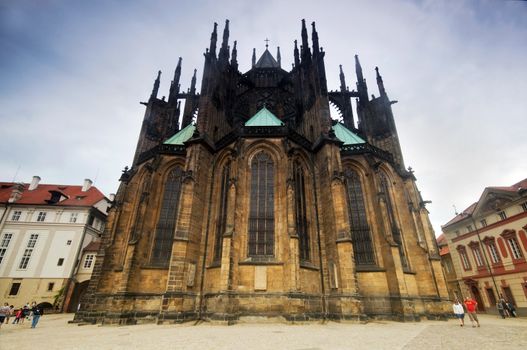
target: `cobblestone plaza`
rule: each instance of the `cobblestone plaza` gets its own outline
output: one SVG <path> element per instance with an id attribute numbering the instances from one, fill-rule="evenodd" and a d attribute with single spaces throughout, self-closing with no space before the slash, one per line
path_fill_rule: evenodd
<path id="1" fill-rule="evenodd" d="M 72 314 L 44 315 L 36 329 L 30 329 L 29 321 L 22 325 L 3 325 L 0 331 L 0 349 L 5 350 L 14 349 L 21 350 L 34 348 L 36 343 L 48 350 L 57 349 L 253 349 L 282 349 L 305 350 L 340 349 L 482 349 L 525 349 L 527 345 L 527 319 L 502 319 L 492 315 L 480 315 L 481 328 L 472 328 L 468 319 L 465 327 L 461 328 L 456 320 L 442 321 L 429 321 L 402 323 L 387 321 L 376 321 L 363 324 L 352 323 L 318 322 L 303 324 L 281 323 L 241 323 L 231 326 L 213 323 L 203 323 L 196 325 L 192 322 L 175 325 L 163 325 L 109 326 L 91 325 L 81 326 L 67 323 L 73 318 Z"/>

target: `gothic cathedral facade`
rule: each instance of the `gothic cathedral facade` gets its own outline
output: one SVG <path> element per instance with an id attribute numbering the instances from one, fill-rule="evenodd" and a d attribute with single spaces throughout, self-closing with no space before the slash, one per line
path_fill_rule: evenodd
<path id="1" fill-rule="evenodd" d="M 413 173 L 405 168 L 389 99 L 377 69 L 378 97 L 369 97 L 359 59 L 355 56 L 357 88 L 350 91 L 340 70 L 341 89 L 328 91 L 323 51 L 313 22 L 310 48 L 306 24 L 302 19 L 301 45 L 294 44 L 294 64 L 289 72 L 282 68 L 279 48 L 275 58 L 267 48 L 258 61 L 253 50 L 252 68 L 244 74 L 238 70 L 236 41 L 229 47 L 229 21 L 225 25 L 221 46 L 217 52 L 217 24 L 211 35 L 210 48 L 206 50 L 200 94 L 196 92 L 196 70 L 187 92 L 180 91 L 181 57 L 178 63 L 167 100 L 158 98 L 160 71 L 148 101 L 133 163 L 121 176 L 121 183 L 111 210 L 91 282 L 75 319 L 79 321 L 111 323 L 174 322 L 197 319 L 235 321 L 247 316 L 280 317 L 290 320 L 386 318 L 400 320 L 417 320 L 422 317 L 443 318 L 449 313 L 448 295 L 433 231 Z M 339 121 L 330 119 L 330 103 L 337 108 L 341 116 Z M 354 118 L 351 98 L 356 98 L 357 124 Z"/>

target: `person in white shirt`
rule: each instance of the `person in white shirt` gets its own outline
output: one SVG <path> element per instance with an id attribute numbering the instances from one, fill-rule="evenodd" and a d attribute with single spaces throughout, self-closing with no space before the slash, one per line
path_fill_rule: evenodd
<path id="1" fill-rule="evenodd" d="M 464 322 L 465 312 L 462 304 L 456 299 L 454 302 L 453 307 L 453 311 L 457 319 L 458 317 L 460 324 L 461 328 L 462 327 L 464 326 Z"/>

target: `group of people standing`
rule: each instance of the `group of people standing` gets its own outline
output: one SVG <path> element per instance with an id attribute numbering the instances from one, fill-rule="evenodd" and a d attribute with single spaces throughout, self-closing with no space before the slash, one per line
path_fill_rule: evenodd
<path id="1" fill-rule="evenodd" d="M 32 302 L 30 306 L 29 302 L 24 305 L 25 306 L 18 308 L 20 309 L 15 310 L 13 305 L 6 303 L 2 306 L 0 306 L 0 328 L 4 322 L 8 324 L 11 316 L 15 317 L 12 324 L 23 324 L 25 320 L 31 318 L 31 328 L 35 328 L 37 325 L 41 316 L 43 314 L 43 310 L 36 302 Z"/>
<path id="2" fill-rule="evenodd" d="M 473 299 L 467 296 L 464 301 L 464 307 L 457 298 L 453 305 L 453 310 L 456 317 L 459 321 L 462 328 L 464 325 L 465 311 L 465 307 L 473 327 L 481 327 L 477 315 L 477 302 Z"/>
<path id="3" fill-rule="evenodd" d="M 497 303 L 497 308 L 500 315 L 504 320 L 507 317 L 517 317 L 516 310 L 516 309 L 513 304 L 509 301 L 504 299 L 504 298 L 501 294 L 500 298 Z"/>

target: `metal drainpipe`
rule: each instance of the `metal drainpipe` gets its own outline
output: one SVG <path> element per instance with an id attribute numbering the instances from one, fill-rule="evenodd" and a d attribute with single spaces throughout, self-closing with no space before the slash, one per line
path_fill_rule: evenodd
<path id="1" fill-rule="evenodd" d="M 315 217 L 317 232 L 318 253 L 319 257 L 320 278 L 321 286 L 321 290 L 322 298 L 321 296 L 322 306 L 323 320 L 325 321 L 327 318 L 327 313 L 325 292 L 324 279 L 323 266 L 321 248 L 320 226 L 318 216 L 319 211 L 318 208 L 318 203 L 317 188 L 315 178 L 314 155 L 312 155 L 311 164 L 311 174 L 314 193 L 314 204 L 316 213 Z"/>
<path id="2" fill-rule="evenodd" d="M 79 245 L 78 249 L 77 250 L 74 261 L 75 263 L 71 271 L 64 290 L 65 294 L 64 297 L 67 297 L 67 294 L 69 290 L 73 277 L 78 270 L 80 266 L 80 261 L 78 261 L 80 254 L 82 250 L 83 243 L 85 238 L 88 226 L 88 222 L 86 222 L 83 231 Z M 64 309 L 65 304 L 63 300 L 63 302 L 61 308 L 61 312 L 65 312 Z M 92 210 L 90 209 L 88 217 L 88 220 L 91 214 Z"/>
<path id="3" fill-rule="evenodd" d="M 208 242 L 210 222 L 211 210 L 213 191 L 213 187 L 215 175 L 216 167 L 216 159 L 214 159 L 212 165 L 212 171 L 210 184 L 208 205 L 207 218 L 207 222 L 205 236 L 205 240 L 204 251 L 202 259 L 202 263 L 200 283 L 200 295 L 198 313 L 198 319 L 196 324 L 200 321 L 202 321 L 203 303 L 204 278 L 206 260 L 208 249 Z"/>

